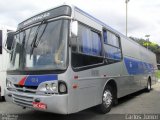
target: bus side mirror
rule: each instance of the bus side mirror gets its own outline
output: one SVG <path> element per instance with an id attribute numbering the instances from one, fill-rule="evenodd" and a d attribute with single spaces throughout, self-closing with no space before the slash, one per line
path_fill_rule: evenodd
<path id="1" fill-rule="evenodd" d="M 3 48 L 9 53 L 11 53 L 11 49 L 14 38 L 14 33 L 16 32 L 11 31 L 13 32 L 8 32 L 7 34 L 7 38 L 3 45 Z"/>
<path id="2" fill-rule="evenodd" d="M 71 29 L 72 35 L 77 37 L 78 35 L 78 22 L 77 21 L 73 21 L 71 27 Z"/>

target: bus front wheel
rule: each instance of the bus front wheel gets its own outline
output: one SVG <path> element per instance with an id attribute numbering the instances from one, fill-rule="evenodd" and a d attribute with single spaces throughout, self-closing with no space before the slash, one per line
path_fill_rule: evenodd
<path id="1" fill-rule="evenodd" d="M 111 110 L 113 103 L 113 92 L 111 87 L 107 85 L 104 90 L 103 92 L 102 99 L 102 103 L 98 106 L 98 110 L 99 108 L 100 113 L 104 114 L 109 112 Z"/>
<path id="2" fill-rule="evenodd" d="M 5 101 L 5 97 L 4 96 L 0 96 L 0 102 L 4 102 Z"/>

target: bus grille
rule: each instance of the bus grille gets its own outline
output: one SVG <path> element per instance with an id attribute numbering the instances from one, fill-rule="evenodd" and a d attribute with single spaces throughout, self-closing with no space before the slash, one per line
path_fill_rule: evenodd
<path id="1" fill-rule="evenodd" d="M 37 86 L 26 86 L 14 85 L 17 91 L 27 93 L 36 93 Z M 25 88 L 25 89 L 24 90 L 24 88 Z"/>
<path id="2" fill-rule="evenodd" d="M 17 104 L 21 106 L 28 107 L 32 107 L 33 105 L 32 106 L 33 98 L 33 97 L 24 96 L 15 94 L 13 94 L 12 97 L 13 99 L 13 103 Z"/>

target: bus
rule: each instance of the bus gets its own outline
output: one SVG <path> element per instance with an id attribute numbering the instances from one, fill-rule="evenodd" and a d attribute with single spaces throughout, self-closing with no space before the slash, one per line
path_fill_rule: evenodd
<path id="1" fill-rule="evenodd" d="M 118 103 L 118 98 L 122 97 L 140 90 L 145 89 L 150 92 L 151 88 L 151 85 L 156 83 L 155 72 L 156 62 L 156 58 L 155 54 L 120 33 L 99 20 L 73 5 L 62 5 L 36 15 L 24 21 L 19 24 L 16 32 L 15 32 L 13 44 L 11 50 L 10 64 L 7 73 L 5 96 L 6 100 L 24 108 L 31 108 L 37 110 L 61 114 L 68 114 L 75 113 L 94 106 L 102 113 L 106 113 L 110 111 L 113 105 Z"/>
<path id="2" fill-rule="evenodd" d="M 6 77 L 7 64 L 9 63 L 9 53 L 8 53 L 4 50 L 2 46 L 3 46 L 3 42 L 5 42 L 7 36 L 9 37 L 8 39 L 12 40 L 10 39 L 14 36 L 10 34 L 12 33 L 11 32 L 15 31 L 16 29 L 13 27 L 2 25 L 0 25 L 0 101 L 4 101 L 5 100 L 4 97 L 4 89 L 5 85 Z M 10 45 L 8 43 L 8 46 L 7 46 L 9 50 L 11 47 L 11 40 L 10 43 L 9 41 Z"/>

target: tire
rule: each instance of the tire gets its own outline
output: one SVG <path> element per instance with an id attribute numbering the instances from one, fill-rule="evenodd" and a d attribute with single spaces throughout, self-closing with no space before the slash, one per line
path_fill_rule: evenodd
<path id="1" fill-rule="evenodd" d="M 150 92 L 152 88 L 151 87 L 151 80 L 149 78 L 147 84 L 146 92 Z"/>
<path id="2" fill-rule="evenodd" d="M 103 93 L 102 98 L 102 102 L 98 107 L 99 112 L 103 114 L 107 113 L 111 110 L 113 103 L 114 99 L 113 101 L 114 96 L 113 98 L 113 92 L 111 87 L 107 85 L 104 90 Z"/>
<path id="3" fill-rule="evenodd" d="M 0 102 L 4 102 L 5 101 L 5 97 L 4 96 L 0 96 Z"/>
<path id="4" fill-rule="evenodd" d="M 2 102 L 2 96 L 0 96 L 0 102 Z"/>

